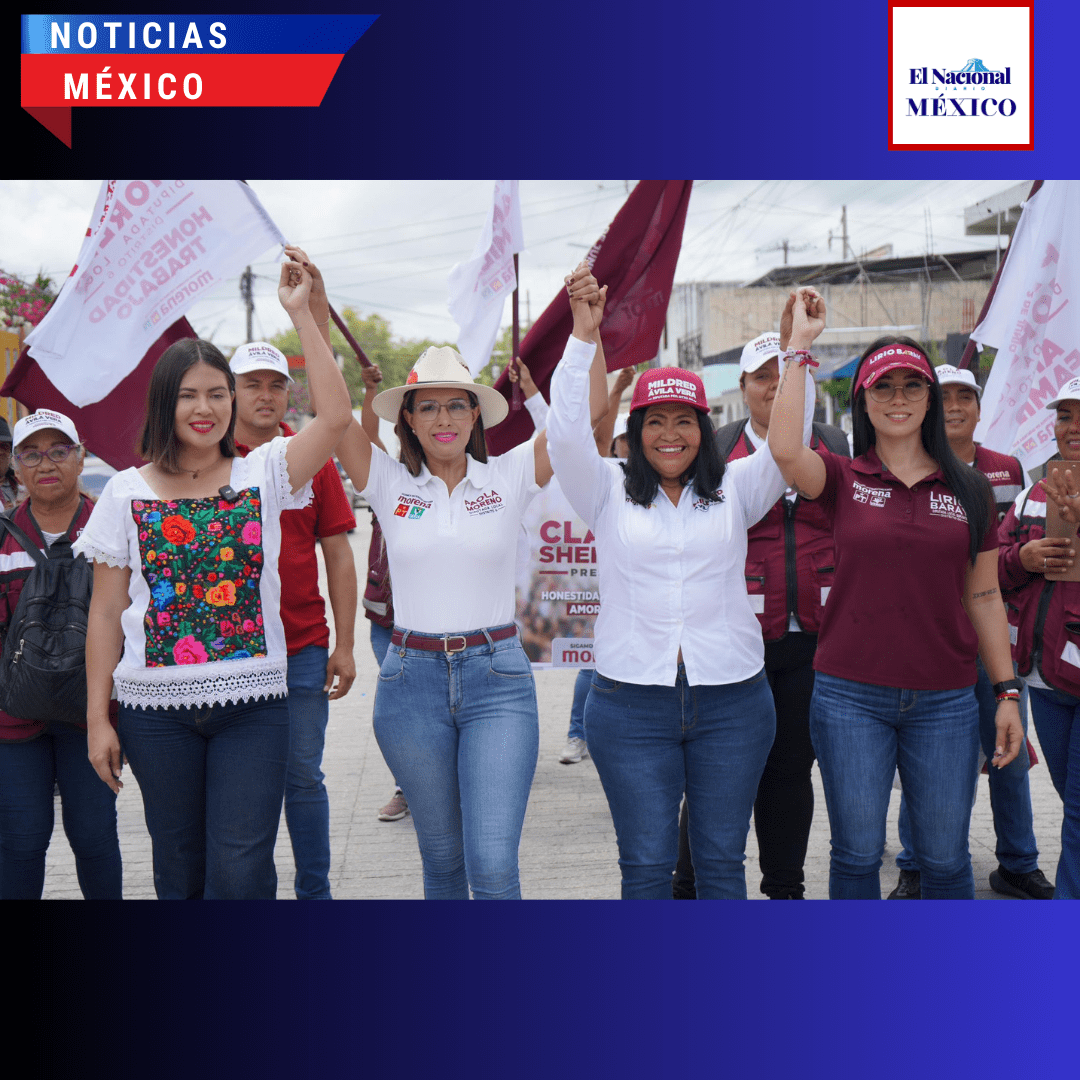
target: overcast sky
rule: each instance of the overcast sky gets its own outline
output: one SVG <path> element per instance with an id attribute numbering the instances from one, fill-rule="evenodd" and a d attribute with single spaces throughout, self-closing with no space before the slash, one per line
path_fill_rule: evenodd
<path id="1" fill-rule="evenodd" d="M 324 272 L 333 306 L 383 314 L 398 337 L 456 339 L 456 326 L 447 311 L 447 278 L 452 265 L 470 256 L 485 214 L 490 214 L 493 180 L 321 181 L 251 180 L 251 184 L 285 235 L 306 249 Z M 1014 180 L 770 180 L 707 180 L 694 183 L 675 282 L 749 280 L 782 263 L 781 241 L 790 241 L 790 264 L 840 260 L 841 207 L 846 205 L 849 243 L 859 253 L 892 243 L 896 256 L 993 247 L 994 237 L 964 237 L 963 208 L 1019 182 Z M 579 261 L 615 215 L 635 181 L 611 180 L 522 181 L 520 187 L 526 252 L 521 256 L 521 318 L 537 317 L 559 288 L 563 275 Z M 41 269 L 59 281 L 71 271 L 101 180 L 0 180 L 0 268 L 26 276 Z M 237 277 L 198 302 L 187 316 L 196 330 L 226 348 L 244 340 L 244 316 Z M 255 337 L 266 337 L 290 325 L 276 300 L 276 271 L 270 254 L 257 264 Z M 506 303 L 503 324 L 510 323 L 510 303 Z"/>

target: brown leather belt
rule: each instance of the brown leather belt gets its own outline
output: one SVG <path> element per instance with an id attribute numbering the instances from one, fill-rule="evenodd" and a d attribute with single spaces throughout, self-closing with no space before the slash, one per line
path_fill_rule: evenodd
<path id="1" fill-rule="evenodd" d="M 439 636 L 423 635 L 408 631 L 394 630 L 391 639 L 392 645 L 427 651 L 442 651 L 448 654 L 458 653 L 469 647 L 475 646 L 506 639 L 517 635 L 517 625 L 510 625 L 499 629 L 467 635 L 447 635 Z"/>

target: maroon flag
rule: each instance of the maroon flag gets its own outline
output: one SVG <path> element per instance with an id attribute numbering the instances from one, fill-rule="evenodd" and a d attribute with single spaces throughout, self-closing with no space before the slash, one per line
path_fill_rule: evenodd
<path id="1" fill-rule="evenodd" d="M 679 252 L 692 183 L 688 180 L 659 181 L 640 180 L 609 227 L 586 256 L 600 285 L 608 285 L 608 296 L 601 330 L 609 372 L 653 359 L 657 354 Z M 518 351 L 545 398 L 549 397 L 550 379 L 572 331 L 573 320 L 566 291 L 562 289 L 529 330 Z M 529 438 L 534 428 L 526 409 L 512 410 L 507 419 L 487 433 L 488 446 L 493 454 L 502 453 Z M 512 386 L 504 372 L 495 386 L 509 400 Z"/>
<path id="2" fill-rule="evenodd" d="M 81 408 L 74 405 L 56 389 L 25 347 L 0 390 L 0 395 L 13 397 L 28 409 L 48 408 L 62 413 L 72 419 L 87 449 L 118 470 L 143 464 L 137 453 L 137 445 L 144 418 L 146 393 L 152 369 L 160 355 L 173 343 L 184 338 L 197 336 L 185 317 L 170 326 L 155 342 L 136 367 L 103 399 Z"/>

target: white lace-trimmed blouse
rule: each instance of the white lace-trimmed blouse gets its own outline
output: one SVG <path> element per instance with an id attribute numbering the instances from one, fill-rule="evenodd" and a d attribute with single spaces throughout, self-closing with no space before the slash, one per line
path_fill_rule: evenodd
<path id="1" fill-rule="evenodd" d="M 129 585 L 130 605 L 121 616 L 125 650 L 112 676 L 120 703 L 133 707 L 204 706 L 286 695 L 287 652 L 280 612 L 280 511 L 305 507 L 313 496 L 310 482 L 293 495 L 285 459 L 286 439 L 280 437 L 233 461 L 230 484 L 240 497 L 232 504 L 218 497 L 160 500 L 136 468 L 125 470 L 109 480 L 73 550 L 89 560 L 132 569 Z"/>

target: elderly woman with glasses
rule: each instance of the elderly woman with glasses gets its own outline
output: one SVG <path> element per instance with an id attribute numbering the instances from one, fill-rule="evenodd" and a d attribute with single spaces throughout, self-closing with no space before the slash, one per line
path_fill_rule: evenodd
<path id="1" fill-rule="evenodd" d="M 898 768 L 909 813 L 912 852 L 920 866 L 922 898 L 972 898 L 975 893 L 967 837 L 978 754 L 978 708 L 974 694 L 977 654 L 983 659 L 998 699 L 993 767 L 1005 767 L 1024 745 L 1004 607 L 998 587 L 996 513 L 988 480 L 955 457 L 945 432 L 941 389 L 925 351 L 913 340 L 882 338 L 863 353 L 853 382 L 854 459 L 817 455 L 802 446 L 774 454 L 787 480 L 807 498 L 818 499 L 832 520 L 836 555 L 834 584 L 825 607 L 814 666 L 817 673 L 811 707 L 811 733 L 822 775 L 832 834 L 829 892 L 831 898 L 881 898 L 879 877 L 892 778 Z M 774 423 L 787 405 L 783 381 L 772 411 Z"/>
<path id="2" fill-rule="evenodd" d="M 450 347 L 432 347 L 419 356 L 404 385 L 385 390 L 372 401 L 376 414 L 394 422 L 401 447 L 399 463 L 378 449 L 355 421 L 336 451 L 357 490 L 363 490 L 382 527 L 393 587 L 395 626 L 380 672 L 374 710 L 375 734 L 385 758 L 409 803 L 422 856 L 425 897 L 434 899 L 482 899 L 519 899 L 518 846 L 538 750 L 538 717 L 532 670 L 513 621 L 515 560 L 522 514 L 532 497 L 552 476 L 545 433 L 493 459 L 486 454 L 484 430 L 507 416 L 507 402 L 495 389 L 476 383 L 462 357 Z M 577 334 L 597 336 L 605 295 L 582 263 L 568 283 Z M 606 382 L 602 358 L 593 368 L 592 414 L 597 420 L 606 405 Z"/>
<path id="3" fill-rule="evenodd" d="M 20 719 L 0 712 L 0 899 L 39 899 L 43 891 L 46 855 L 54 825 L 54 786 L 59 788 L 64 829 L 74 854 L 79 885 L 85 899 L 121 899 L 121 857 L 118 843 L 114 792 L 101 783 L 88 757 L 86 727 L 61 722 Z M 76 428 L 68 416 L 49 410 L 39 410 L 15 424 L 15 470 L 28 495 L 12 515 L 13 524 L 47 553 L 66 553 L 91 516 L 93 503 L 78 490 L 84 454 Z M 23 586 L 35 563 L 12 533 L 5 529 L 0 537 L 0 632 L 6 632 L 18 605 Z"/>

